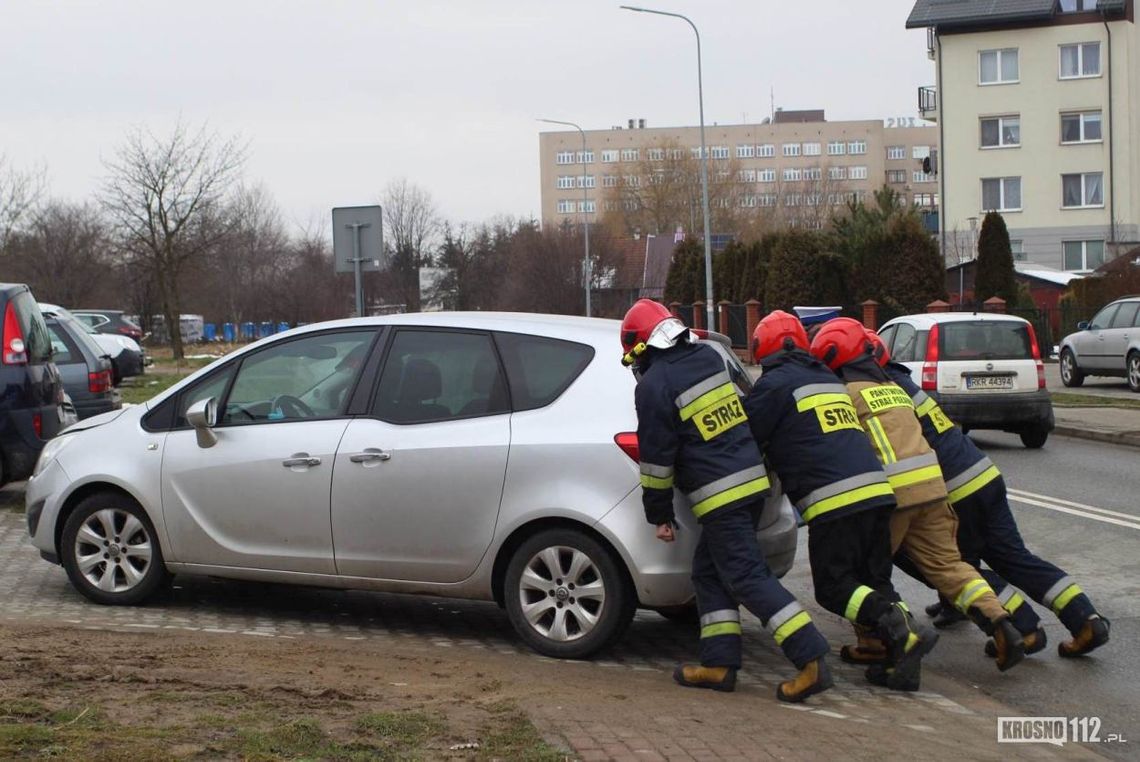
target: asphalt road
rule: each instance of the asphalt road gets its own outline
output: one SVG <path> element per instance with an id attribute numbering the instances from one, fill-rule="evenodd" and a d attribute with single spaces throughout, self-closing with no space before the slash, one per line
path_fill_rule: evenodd
<path id="1" fill-rule="evenodd" d="M 1061 392 L 1111 397 L 1121 397 L 1140 400 L 1140 395 L 1131 392 L 1125 379 L 1121 378 L 1092 376 L 1086 378 L 1082 386 L 1075 388 L 1065 387 L 1061 381 L 1060 375 L 1059 364 L 1055 362 L 1045 363 L 1046 381 L 1047 388 L 1052 392 Z"/>
<path id="2" fill-rule="evenodd" d="M 1049 647 L 1005 675 L 981 659 L 982 634 L 966 623 L 944 632 L 942 640 L 925 663 L 929 669 L 955 677 L 983 693 L 1019 708 L 1027 715 L 1100 717 L 1103 733 L 1122 733 L 1129 744 L 1102 744 L 1099 751 L 1117 759 L 1134 759 L 1140 744 L 1140 654 L 1136 651 L 1140 629 L 1140 474 L 1134 449 L 1061 437 L 1051 439 L 1041 451 L 1023 449 L 1015 435 L 981 431 L 972 437 L 1002 469 L 1011 492 L 1011 506 L 1028 548 L 1066 570 L 1087 591 L 1100 612 L 1112 621 L 1111 643 L 1093 655 L 1075 661 L 1058 658 L 1055 645 L 1069 635 L 1052 614 L 1034 603 L 1046 627 Z M 902 595 L 916 607 L 934 601 L 930 592 L 900 572 L 895 579 Z"/>

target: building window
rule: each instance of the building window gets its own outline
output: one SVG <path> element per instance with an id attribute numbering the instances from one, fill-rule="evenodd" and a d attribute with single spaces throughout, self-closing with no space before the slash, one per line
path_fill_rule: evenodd
<path id="1" fill-rule="evenodd" d="M 796 207 L 802 205 L 803 196 L 799 193 L 791 193 L 789 194 L 785 194 L 784 199 L 784 205 L 787 207 Z"/>
<path id="2" fill-rule="evenodd" d="M 982 179 L 982 211 L 1021 211 L 1021 177 L 1007 177 L 1005 178 L 988 178 Z"/>
<path id="3" fill-rule="evenodd" d="M 841 155 L 845 155 L 846 151 L 846 143 L 843 141 L 829 141 L 827 154 L 831 156 Z"/>
<path id="4" fill-rule="evenodd" d="M 783 170 L 783 180 L 787 182 L 796 181 L 800 181 L 802 178 L 802 170 L 798 168 L 787 168 Z"/>
<path id="5" fill-rule="evenodd" d="M 726 160 L 730 158 L 730 149 L 726 146 L 713 146 L 710 150 L 711 158 L 718 160 Z"/>
<path id="6" fill-rule="evenodd" d="M 584 163 L 586 164 L 594 162 L 594 153 L 591 149 L 584 152 L 580 151 L 576 154 L 578 164 Z"/>
<path id="7" fill-rule="evenodd" d="M 821 144 L 817 142 L 810 142 L 806 143 L 803 143 L 803 156 L 817 156 L 821 155 Z"/>
<path id="8" fill-rule="evenodd" d="M 823 194 L 818 192 L 814 192 L 805 195 L 805 202 L 807 206 L 819 206 L 823 204 Z"/>
<path id="9" fill-rule="evenodd" d="M 983 85 L 993 84 L 1016 83 L 1019 79 L 1018 49 L 1014 48 L 997 50 L 985 50 L 979 52 L 979 83 Z"/>
<path id="10" fill-rule="evenodd" d="M 906 146 L 889 146 L 887 149 L 887 160 L 904 160 L 906 155 Z"/>
<path id="11" fill-rule="evenodd" d="M 621 149 L 621 160 L 624 162 L 635 162 L 639 160 L 639 149 L 632 148 Z"/>
<path id="12" fill-rule="evenodd" d="M 828 172 L 828 178 L 831 180 L 843 180 L 847 179 L 847 168 L 842 166 L 836 166 L 834 167 L 829 167 Z"/>
<path id="13" fill-rule="evenodd" d="M 745 195 L 740 198 L 740 206 L 743 208 L 753 208 L 757 206 L 757 196 L 753 195 Z"/>
<path id="14" fill-rule="evenodd" d="M 692 159 L 700 160 L 702 155 L 701 148 L 698 146 L 690 148 L 690 154 Z M 705 154 L 707 157 L 707 148 Z"/>
<path id="15" fill-rule="evenodd" d="M 1061 13 L 1072 13 L 1086 11 L 1095 11 L 1097 7 L 1097 0 L 1060 0 L 1060 9 Z"/>
<path id="16" fill-rule="evenodd" d="M 852 180 L 866 180 L 868 177 L 868 168 L 865 166 L 853 166 L 848 169 L 848 177 Z"/>
<path id="17" fill-rule="evenodd" d="M 616 200 L 611 199 L 603 201 L 603 210 L 606 212 L 614 212 L 618 211 L 621 207 L 621 203 Z"/>
<path id="18" fill-rule="evenodd" d="M 786 157 L 796 157 L 801 155 L 801 145 L 798 143 L 783 144 L 783 155 Z"/>
<path id="19" fill-rule="evenodd" d="M 1064 269 L 1071 271 L 1082 271 L 1093 270 L 1104 263 L 1105 249 L 1105 244 L 1103 240 L 1089 240 L 1087 241 L 1066 241 L 1062 243 L 1063 249 L 1063 255 Z"/>
<path id="20" fill-rule="evenodd" d="M 745 145 L 736 145 L 736 158 L 740 159 L 755 158 L 755 145 L 751 144 Z"/>
<path id="21" fill-rule="evenodd" d="M 618 187 L 618 177 L 615 175 L 603 175 L 603 188 L 611 188 Z"/>
<path id="22" fill-rule="evenodd" d="M 756 154 L 757 158 L 771 158 L 775 156 L 775 146 L 771 144 L 756 145 Z"/>
<path id="23" fill-rule="evenodd" d="M 619 155 L 619 151 L 615 149 L 601 150 L 601 163 L 613 163 L 618 161 Z"/>
<path id="24" fill-rule="evenodd" d="M 757 175 L 757 181 L 761 183 L 774 183 L 776 180 L 776 169 L 768 168 L 758 170 Z"/>
<path id="25" fill-rule="evenodd" d="M 1019 239 L 1014 239 L 1010 241 L 1011 251 L 1014 261 L 1024 261 L 1026 257 L 1024 250 L 1024 241 Z"/>
<path id="26" fill-rule="evenodd" d="M 623 178 L 623 182 L 625 186 L 633 188 L 637 188 L 641 187 L 641 180 L 640 176 L 636 175 L 628 175 Z"/>
<path id="27" fill-rule="evenodd" d="M 851 155 L 861 155 L 866 154 L 867 148 L 867 144 L 865 140 L 857 140 L 849 142 L 848 147 L 848 153 Z"/>
<path id="28" fill-rule="evenodd" d="M 647 176 L 648 184 L 652 186 L 663 185 L 666 181 L 666 176 L 664 170 L 656 170 Z"/>
<path id="29" fill-rule="evenodd" d="M 670 160 L 675 161 L 680 161 L 684 159 L 685 150 L 681 148 L 672 148 L 667 150 L 667 155 Z"/>
<path id="30" fill-rule="evenodd" d="M 571 189 L 575 187 L 575 180 L 574 176 L 558 176 L 556 183 L 556 187 L 559 189 Z"/>
<path id="31" fill-rule="evenodd" d="M 575 156 L 573 152 L 567 151 L 563 151 L 556 154 L 556 164 L 563 165 L 574 163 Z"/>
<path id="32" fill-rule="evenodd" d="M 902 184 L 906 182 L 906 170 L 887 170 L 887 182 L 893 184 Z"/>
<path id="33" fill-rule="evenodd" d="M 912 147 L 912 158 L 918 160 L 924 159 L 930 156 L 931 146 L 919 146 L 917 145 Z"/>
<path id="34" fill-rule="evenodd" d="M 1060 46 L 1060 79 L 1095 77 L 1100 75 L 1100 42 L 1095 42 Z"/>
<path id="35" fill-rule="evenodd" d="M 584 176 L 578 176 L 575 178 L 577 187 L 581 189 L 583 187 L 592 189 L 595 188 L 595 177 L 591 175 Z"/>
<path id="36" fill-rule="evenodd" d="M 822 179 L 822 170 L 818 167 L 808 167 L 803 169 L 803 179 L 807 181 L 817 181 Z"/>
<path id="37" fill-rule="evenodd" d="M 561 214 L 570 214 L 575 212 L 576 208 L 576 202 L 572 200 L 568 200 L 562 199 L 557 202 L 557 212 Z"/>
<path id="38" fill-rule="evenodd" d="M 1020 121 L 1018 116 L 984 118 L 980 119 L 981 134 L 981 148 L 987 148 L 1020 147 Z"/>
<path id="39" fill-rule="evenodd" d="M 762 194 L 758 196 L 758 206 L 763 207 L 774 207 L 777 202 L 777 196 L 774 194 Z"/>
<path id="40" fill-rule="evenodd" d="M 665 158 L 665 150 L 662 148 L 651 148 L 646 151 L 649 161 L 663 161 Z"/>
<path id="41" fill-rule="evenodd" d="M 744 183 L 755 183 L 757 174 L 755 169 L 747 169 L 738 171 L 738 181 Z"/>
<path id="42" fill-rule="evenodd" d="M 714 183 L 726 183 L 730 181 L 732 176 L 728 170 L 719 170 L 714 173 L 713 180 Z"/>
<path id="43" fill-rule="evenodd" d="M 1102 141 L 1102 111 L 1097 111 L 1061 114 L 1061 142 L 1065 144 L 1074 143 L 1097 142 Z"/>
<path id="44" fill-rule="evenodd" d="M 1062 175 L 1062 185 L 1063 207 L 1068 208 L 1095 207 L 1102 207 L 1104 203 L 1103 196 L 1103 173 L 1097 172 L 1095 173 L 1069 174 Z"/>
<path id="45" fill-rule="evenodd" d="M 912 173 L 912 183 L 921 183 L 934 182 L 936 177 L 932 174 L 928 174 L 920 170 L 914 170 Z"/>
<path id="46" fill-rule="evenodd" d="M 577 211 L 580 213 L 595 213 L 596 209 L 596 204 L 594 200 L 589 200 L 587 201 L 577 201 L 576 204 Z"/>

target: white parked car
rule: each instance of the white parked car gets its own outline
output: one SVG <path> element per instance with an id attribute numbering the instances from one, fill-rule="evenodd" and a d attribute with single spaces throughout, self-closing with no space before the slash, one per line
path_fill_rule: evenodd
<path id="1" fill-rule="evenodd" d="M 74 322 L 81 327 L 110 359 L 112 364 L 113 380 L 116 385 L 124 378 L 139 375 L 144 372 L 144 353 L 139 344 L 131 337 L 119 334 L 99 333 L 86 321 L 80 319 L 66 309 L 54 304 L 40 303 L 39 308 L 45 316 L 60 317 Z"/>
<path id="2" fill-rule="evenodd" d="M 357 319 L 306 326 L 262 340 L 213 363 L 143 405 L 84 420 L 47 444 L 27 485 L 27 519 L 32 541 L 44 558 L 63 565 L 76 589 L 98 604 L 137 604 L 151 595 L 171 573 L 492 600 L 503 605 L 521 638 L 538 651 L 562 657 L 584 657 L 618 638 L 638 606 L 682 614 L 691 601 L 690 564 L 699 529 L 683 497 L 677 495 L 678 542 L 657 541 L 642 509 L 632 374 L 620 364 L 619 322 L 571 317 L 483 313 L 429 313 Z M 757 534 L 776 575 L 790 568 L 796 552 L 796 521 L 786 497 L 769 498 Z M 723 353 L 736 383 L 749 384 L 736 359 Z"/>
<path id="3" fill-rule="evenodd" d="M 1140 392 L 1140 295 L 1114 301 L 1099 311 L 1092 320 L 1078 326 L 1079 331 L 1065 336 L 1060 345 L 1060 370 L 1063 384 L 1068 387 L 1080 387 L 1086 376 L 1125 377 L 1132 392 Z"/>
<path id="4" fill-rule="evenodd" d="M 1054 427 L 1054 416 L 1050 396 L 1046 388 L 1043 364 L 1033 325 L 1021 318 L 1004 314 L 951 312 L 910 315 L 888 321 L 879 331 L 894 360 L 910 368 L 912 376 L 928 394 L 936 397 L 946 414 L 965 429 L 994 429 L 1017 433 L 1026 447 L 1041 448 Z"/>

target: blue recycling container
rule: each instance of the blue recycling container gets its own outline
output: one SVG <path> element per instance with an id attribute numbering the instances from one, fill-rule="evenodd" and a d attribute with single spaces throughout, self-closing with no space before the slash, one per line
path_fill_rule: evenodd
<path id="1" fill-rule="evenodd" d="M 277 328 L 276 332 L 281 333 L 289 330 L 289 323 L 281 321 L 277 324 Z"/>
<path id="2" fill-rule="evenodd" d="M 231 322 L 227 322 L 223 324 L 223 340 L 229 343 L 233 343 L 236 339 L 237 332 L 235 324 Z"/>
<path id="3" fill-rule="evenodd" d="M 273 322 L 265 321 L 260 323 L 257 337 L 262 338 L 270 336 L 273 334 Z"/>
<path id="4" fill-rule="evenodd" d="M 241 330 L 242 336 L 244 339 L 251 340 L 256 338 L 256 325 L 252 322 L 243 322 Z"/>
<path id="5" fill-rule="evenodd" d="M 203 339 L 208 342 L 213 342 L 217 340 L 217 326 L 213 323 L 206 323 L 203 327 Z"/>

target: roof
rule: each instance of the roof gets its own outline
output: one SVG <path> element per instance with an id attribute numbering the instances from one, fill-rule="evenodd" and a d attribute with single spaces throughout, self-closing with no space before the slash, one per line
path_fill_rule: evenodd
<path id="1" fill-rule="evenodd" d="M 1119 273 L 1127 272 L 1136 267 L 1140 267 L 1140 247 L 1136 247 L 1127 252 L 1116 257 L 1102 264 L 1095 272 L 1102 274 Z"/>
<path id="2" fill-rule="evenodd" d="M 611 238 L 607 243 L 615 252 L 616 270 L 613 281 L 613 288 L 620 289 L 638 290 L 640 297 L 658 299 L 662 298 L 675 244 L 671 236 L 659 236 L 650 235 L 638 238 Z"/>
<path id="3" fill-rule="evenodd" d="M 1058 270 L 1042 266 L 1019 262 L 1015 264 L 1016 273 L 1023 276 L 1061 286 L 1068 286 L 1070 282 L 1083 278 L 1083 274 Z"/>
<path id="4" fill-rule="evenodd" d="M 903 316 L 888 321 L 880 330 L 889 325 L 902 321 L 910 323 L 921 329 L 928 329 L 935 324 L 971 321 L 1010 321 L 1029 322 L 1018 316 L 1002 313 L 980 312 L 946 312 L 944 313 L 921 313 Z"/>
<path id="5" fill-rule="evenodd" d="M 972 26 L 994 26 L 1013 23 L 1038 21 L 1051 19 L 1057 12 L 1057 0 L 917 0 L 906 22 L 906 28 L 938 27 L 945 28 Z M 1126 0 L 1099 0 L 1098 11 L 1123 11 L 1126 6 Z"/>

